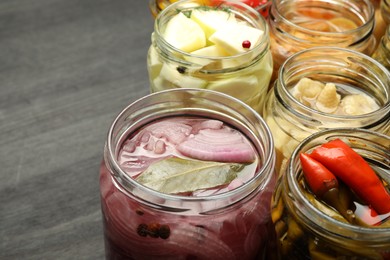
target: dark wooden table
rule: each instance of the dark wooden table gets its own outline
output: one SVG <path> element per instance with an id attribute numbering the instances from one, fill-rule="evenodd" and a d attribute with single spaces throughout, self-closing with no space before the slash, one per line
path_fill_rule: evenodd
<path id="1" fill-rule="evenodd" d="M 104 259 L 104 248 L 99 195 L 98 172 L 107 131 L 115 116 L 129 103 L 149 93 L 146 59 L 154 20 L 148 11 L 148 2 L 139 0 L 0 0 L 0 200 L 0 259 Z"/>

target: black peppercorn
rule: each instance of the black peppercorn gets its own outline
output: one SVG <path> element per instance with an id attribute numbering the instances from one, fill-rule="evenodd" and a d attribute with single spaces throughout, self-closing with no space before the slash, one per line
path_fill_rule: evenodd
<path id="1" fill-rule="evenodd" d="M 159 230 L 159 234 L 160 238 L 165 239 L 167 239 L 170 235 L 170 227 L 167 225 L 161 225 Z"/>
<path id="2" fill-rule="evenodd" d="M 143 236 L 141 237 L 146 237 L 148 234 L 148 225 L 144 224 L 140 224 L 137 228 L 137 231 L 138 235 Z"/>
<path id="3" fill-rule="evenodd" d="M 141 216 L 145 214 L 144 213 L 142 210 L 138 209 L 136 210 L 136 214 Z"/>
<path id="4" fill-rule="evenodd" d="M 186 67 L 180 66 L 179 66 L 176 68 L 177 70 L 180 74 L 184 74 L 186 71 Z"/>

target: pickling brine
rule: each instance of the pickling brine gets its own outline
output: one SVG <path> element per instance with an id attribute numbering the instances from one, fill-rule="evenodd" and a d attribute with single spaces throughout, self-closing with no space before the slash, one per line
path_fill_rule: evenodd
<path id="1" fill-rule="evenodd" d="M 256 151 L 243 134 L 225 124 L 221 121 L 201 118 L 179 117 L 165 118 L 145 126 L 134 135 L 125 141 L 119 153 L 118 162 L 126 172 L 131 177 L 139 183 L 157 191 L 169 194 L 176 194 L 186 196 L 202 196 L 222 193 L 234 189 L 253 178 L 259 166 Z"/>
<path id="2" fill-rule="evenodd" d="M 301 0 L 275 0 L 271 6 L 269 18 L 270 30 L 271 48 L 274 64 L 274 77 L 284 61 L 293 54 L 312 47 L 327 46 L 346 48 L 370 55 L 374 52 L 376 44 L 376 40 L 373 34 L 375 10 L 373 4 L 368 1 L 353 0 L 349 1 Z"/>
<path id="3" fill-rule="evenodd" d="M 107 259 L 252 259 L 264 257 L 273 238 L 270 203 L 276 177 L 274 173 L 274 153 L 271 135 L 265 123 L 257 113 L 236 99 L 224 94 L 212 91 L 187 89 L 175 89 L 149 95 L 133 103 L 123 111 L 114 122 L 110 130 L 105 150 L 105 157 L 101 167 L 100 178 L 101 198 Z"/>
<path id="4" fill-rule="evenodd" d="M 390 193 L 389 189 L 390 181 L 390 140 L 389 136 L 366 130 L 346 128 L 336 129 L 321 131 L 308 137 L 294 150 L 285 172 L 279 179 L 272 201 L 272 215 L 279 248 L 279 259 L 380 259 L 385 260 L 390 258 Z"/>
<path id="5" fill-rule="evenodd" d="M 273 65 L 269 42 L 268 26 L 264 18 L 255 10 L 249 6 L 240 2 L 230 1 L 217 2 L 212 5 L 207 5 L 203 0 L 188 0 L 175 3 L 169 6 L 156 18 L 152 41 L 148 54 L 148 68 L 151 92 L 157 92 L 163 90 L 175 88 L 185 88 L 208 89 L 225 93 L 239 99 L 250 106 L 261 114 L 266 94 L 271 78 Z"/>

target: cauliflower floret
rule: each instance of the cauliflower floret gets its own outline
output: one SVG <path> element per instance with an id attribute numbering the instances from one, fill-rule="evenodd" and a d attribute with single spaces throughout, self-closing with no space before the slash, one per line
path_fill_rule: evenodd
<path id="1" fill-rule="evenodd" d="M 324 87 L 325 86 L 322 82 L 318 81 L 312 80 L 309 78 L 303 78 L 299 80 L 299 81 L 294 87 L 291 92 L 292 92 L 293 96 L 302 103 L 307 106 L 311 106 L 311 104 L 319 94 Z"/>
<path id="2" fill-rule="evenodd" d="M 346 96 L 342 99 L 341 104 L 340 104 L 345 114 L 352 115 L 359 115 L 369 113 L 378 109 L 379 109 L 379 105 L 372 98 L 365 94 L 359 93 L 361 94 L 355 94 Z"/>

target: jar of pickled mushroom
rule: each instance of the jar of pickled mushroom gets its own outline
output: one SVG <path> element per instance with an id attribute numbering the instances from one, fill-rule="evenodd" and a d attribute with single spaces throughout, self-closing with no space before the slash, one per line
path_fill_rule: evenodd
<path id="1" fill-rule="evenodd" d="M 390 23 L 389 26 L 387 28 L 386 34 L 383 36 L 377 49 L 374 53 L 372 57 L 382 64 L 383 65 L 389 70 L 390 70 Z"/>
<path id="2" fill-rule="evenodd" d="M 268 15 L 268 11 L 271 4 L 271 0 L 237 0 L 252 7 L 265 17 L 269 16 Z M 169 5 L 177 1 L 178 0 L 150 0 L 149 3 L 149 7 L 152 14 L 155 17 L 164 9 Z M 206 4 L 218 4 L 224 0 L 204 0 L 202 1 Z"/>
<path id="3" fill-rule="evenodd" d="M 260 113 L 262 108 L 272 73 L 272 57 L 269 46 L 269 36 L 268 26 L 264 18 L 252 8 L 243 3 L 231 1 L 218 2 L 215 6 L 203 4 L 202 0 L 184 0 L 172 4 L 165 8 L 156 19 L 152 42 L 148 55 L 148 68 L 151 91 L 155 92 L 173 88 L 190 88 L 215 90 L 232 96 L 244 102 Z"/>
<path id="4" fill-rule="evenodd" d="M 297 52 L 308 48 L 322 46 L 332 46 L 352 49 L 371 56 L 375 49 L 376 40 L 373 34 L 375 19 L 374 21 L 375 9 L 372 3 L 367 0 L 351 0 L 347 1 L 341 0 L 328 1 L 324 0 L 274 0 L 270 12 L 269 16 L 271 47 L 274 63 L 274 77 L 277 77 L 277 71 L 281 65 L 288 57 Z"/>
<path id="5" fill-rule="evenodd" d="M 279 259 L 390 259 L 390 137 L 370 130 L 347 128 L 334 128 L 315 133 L 306 139 L 294 150 L 285 172 L 278 181 L 272 201 L 272 215 L 279 247 Z"/>
<path id="6" fill-rule="evenodd" d="M 277 154 L 276 170 L 282 173 L 286 162 L 297 145 L 305 138 L 312 134 L 321 130 L 339 127 L 364 128 L 390 135 L 390 72 L 369 56 L 349 49 L 334 47 L 317 47 L 301 51 L 293 55 L 284 63 L 280 69 L 278 78 L 273 87 L 268 94 L 264 110 L 264 118 L 269 126 L 273 135 Z"/>
<path id="7" fill-rule="evenodd" d="M 257 259 L 265 255 L 273 232 L 270 210 L 270 203 L 276 180 L 274 170 L 275 156 L 271 134 L 263 119 L 252 109 L 240 101 L 223 93 L 208 90 L 192 89 L 174 89 L 151 94 L 132 103 L 121 112 L 114 121 L 109 131 L 104 152 L 104 159 L 100 171 L 100 186 L 107 259 Z"/>

